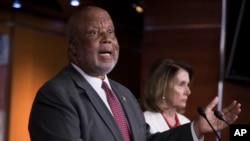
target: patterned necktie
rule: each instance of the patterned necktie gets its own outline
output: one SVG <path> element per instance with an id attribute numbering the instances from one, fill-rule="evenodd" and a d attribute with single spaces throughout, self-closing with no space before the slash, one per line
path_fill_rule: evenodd
<path id="1" fill-rule="evenodd" d="M 130 137 L 129 133 L 128 128 L 125 117 L 120 104 L 119 104 L 118 100 L 112 91 L 109 87 L 106 82 L 103 81 L 102 86 L 102 87 L 104 90 L 106 94 L 108 103 L 109 103 L 109 105 L 113 114 L 115 120 L 123 136 L 124 141 L 130 141 Z"/>

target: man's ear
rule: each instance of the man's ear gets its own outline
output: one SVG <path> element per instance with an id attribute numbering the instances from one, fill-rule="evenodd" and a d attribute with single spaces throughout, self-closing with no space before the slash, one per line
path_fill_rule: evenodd
<path id="1" fill-rule="evenodd" d="M 68 50 L 70 51 L 72 55 L 76 56 L 76 51 L 77 53 L 75 44 L 74 40 L 70 40 L 68 44 Z"/>

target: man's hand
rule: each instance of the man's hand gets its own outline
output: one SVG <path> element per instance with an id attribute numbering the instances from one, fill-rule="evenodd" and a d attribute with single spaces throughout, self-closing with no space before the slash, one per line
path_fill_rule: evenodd
<path id="1" fill-rule="evenodd" d="M 206 106 L 205 111 L 207 117 L 216 131 L 220 131 L 227 127 L 228 126 L 224 121 L 220 120 L 214 116 L 214 112 L 213 110 L 218 103 L 218 97 L 216 97 L 209 103 L 210 104 Z M 235 122 L 237 120 L 238 116 L 241 111 L 241 104 L 234 100 L 230 105 L 222 109 L 221 113 L 226 121 L 231 124 Z M 201 138 L 204 134 L 209 132 L 213 132 L 212 128 L 209 125 L 205 119 L 201 116 L 199 116 L 198 120 L 195 120 L 194 123 L 194 129 L 198 138 Z"/>

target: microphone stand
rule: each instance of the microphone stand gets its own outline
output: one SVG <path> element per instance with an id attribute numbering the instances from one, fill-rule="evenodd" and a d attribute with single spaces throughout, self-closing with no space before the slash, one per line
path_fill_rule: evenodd
<path id="1" fill-rule="evenodd" d="M 209 125 L 212 129 L 214 133 L 218 139 L 220 141 L 221 141 L 221 139 L 216 131 L 210 122 L 207 118 L 206 114 L 203 108 L 202 107 L 198 107 L 197 110 L 200 115 L 204 118 L 205 118 Z"/>

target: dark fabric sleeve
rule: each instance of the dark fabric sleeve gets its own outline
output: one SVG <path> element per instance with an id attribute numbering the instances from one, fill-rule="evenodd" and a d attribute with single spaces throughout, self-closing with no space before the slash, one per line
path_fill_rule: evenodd
<path id="1" fill-rule="evenodd" d="M 147 141 L 193 141 L 193 139 L 191 131 L 191 123 L 187 123 L 187 124 L 182 125 L 176 128 L 165 131 L 166 132 L 152 134 L 148 133 L 149 131 L 149 125 L 147 131 L 148 136 L 147 137 Z"/>

